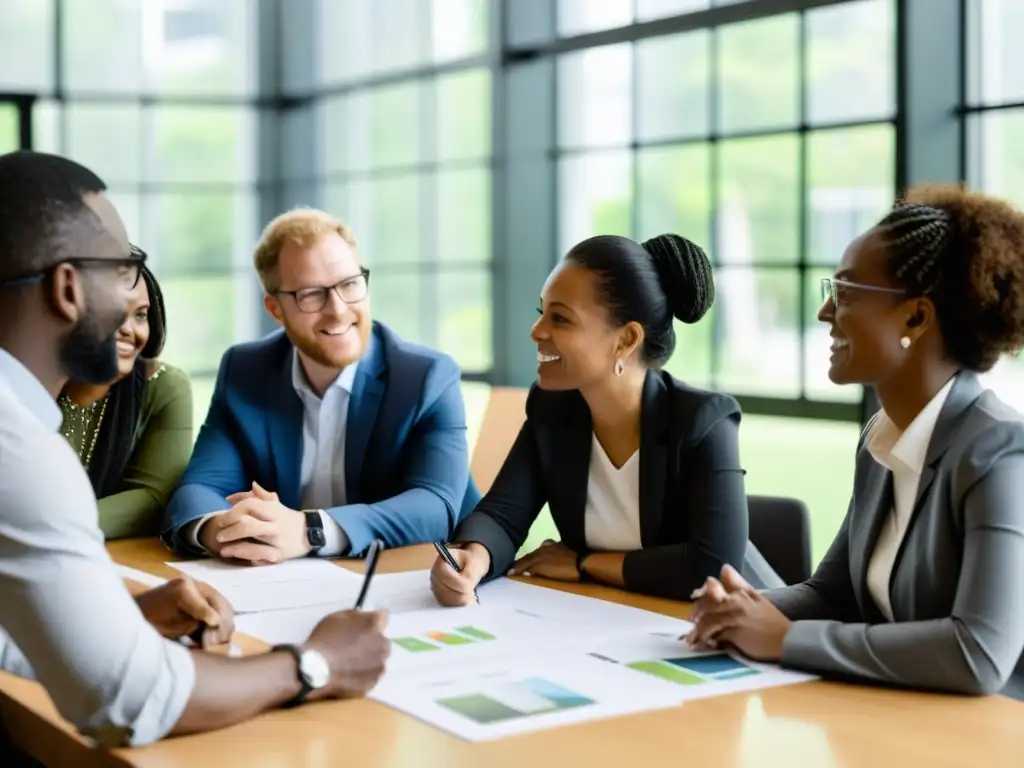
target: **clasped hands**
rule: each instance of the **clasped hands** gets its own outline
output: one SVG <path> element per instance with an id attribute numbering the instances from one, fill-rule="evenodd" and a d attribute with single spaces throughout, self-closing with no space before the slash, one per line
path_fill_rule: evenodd
<path id="1" fill-rule="evenodd" d="M 690 619 L 695 628 L 683 639 L 697 651 L 731 646 L 753 660 L 774 662 L 781 658 L 784 641 L 791 623 L 774 605 L 742 578 L 732 566 L 726 565 L 721 572 L 721 579 L 711 577 L 690 595 L 694 605 Z"/>
<path id="2" fill-rule="evenodd" d="M 270 564 L 306 555 L 310 550 L 306 529 L 305 514 L 282 505 L 277 494 L 266 490 L 254 482 L 251 490 L 232 494 L 225 499 L 232 507 L 207 519 L 200 532 L 200 542 L 208 550 L 222 557 L 248 561 L 251 565 Z"/>

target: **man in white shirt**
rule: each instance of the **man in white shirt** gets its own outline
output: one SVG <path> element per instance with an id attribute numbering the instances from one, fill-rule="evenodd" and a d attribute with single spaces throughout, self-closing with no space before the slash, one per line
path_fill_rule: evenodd
<path id="1" fill-rule="evenodd" d="M 60 157 L 26 151 L 0 156 L 0 630 L 0 668 L 42 682 L 62 715 L 97 744 L 108 746 L 147 744 L 164 736 L 219 728 L 289 702 L 364 694 L 379 679 L 388 653 L 384 614 L 345 612 L 324 618 L 305 645 L 238 660 L 189 649 L 171 637 L 205 622 L 208 642 L 224 642 L 232 631 L 230 606 L 214 591 L 182 579 L 132 599 L 105 550 L 94 495 L 81 463 L 58 433 L 60 415 L 54 399 L 70 375 L 81 381 L 107 381 L 116 373 L 116 331 L 126 315 L 128 292 L 138 281 L 143 257 L 132 254 L 121 218 L 102 194 L 104 183 L 84 167 Z"/>

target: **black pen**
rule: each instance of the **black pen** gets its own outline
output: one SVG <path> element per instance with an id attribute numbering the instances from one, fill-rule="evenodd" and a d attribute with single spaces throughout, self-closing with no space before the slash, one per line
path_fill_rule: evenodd
<path id="1" fill-rule="evenodd" d="M 368 594 L 370 584 L 376 568 L 378 558 L 380 553 L 384 548 L 383 542 L 378 539 L 373 541 L 370 546 L 366 558 L 366 568 L 363 583 L 355 604 L 354 610 L 361 610 L 364 602 Z"/>
<path id="2" fill-rule="evenodd" d="M 462 569 L 456 561 L 444 543 L 434 541 L 433 545 L 441 558 L 457 573 L 462 573 Z M 474 596 L 478 604 L 479 602 L 479 598 L 475 588 L 474 590 Z"/>

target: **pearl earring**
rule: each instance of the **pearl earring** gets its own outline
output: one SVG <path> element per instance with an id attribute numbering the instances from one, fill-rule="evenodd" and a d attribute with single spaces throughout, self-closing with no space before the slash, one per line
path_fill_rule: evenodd
<path id="1" fill-rule="evenodd" d="M 907 336 L 903 336 L 900 340 L 900 346 L 904 349 L 908 349 L 911 344 L 911 339 Z"/>
<path id="2" fill-rule="evenodd" d="M 623 362 L 621 358 L 616 359 L 614 367 L 614 372 L 616 376 L 621 376 L 624 371 L 624 366 Z"/>

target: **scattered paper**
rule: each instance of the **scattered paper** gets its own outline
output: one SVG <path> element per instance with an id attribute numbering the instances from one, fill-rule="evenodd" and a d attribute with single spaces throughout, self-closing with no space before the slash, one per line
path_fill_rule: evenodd
<path id="1" fill-rule="evenodd" d="M 370 694 L 371 698 L 466 740 L 481 741 L 581 722 L 675 706 L 680 703 L 676 691 L 659 681 L 639 676 L 626 668 L 582 655 L 541 657 L 534 655 L 492 660 L 481 664 L 455 663 L 431 670 L 384 679 Z"/>
<path id="2" fill-rule="evenodd" d="M 252 613 L 236 616 L 235 625 L 237 632 L 259 639 L 271 645 L 304 643 L 318 623 L 325 617 L 336 610 L 351 609 L 351 602 L 334 606 L 322 605 L 299 608 Z"/>
<path id="3" fill-rule="evenodd" d="M 363 580 L 362 576 L 324 560 L 314 559 L 297 559 L 278 564 L 261 566 L 241 565 L 213 559 L 167 563 L 172 567 L 214 587 L 230 601 L 236 614 L 242 614 L 298 608 L 319 605 L 337 605 L 347 603 L 347 607 L 351 607 L 357 596 Z"/>
<path id="4" fill-rule="evenodd" d="M 374 574 L 364 606 L 377 610 L 387 610 L 394 614 L 414 611 L 435 609 L 439 607 L 430 587 L 429 571 L 423 570 L 388 574 Z"/>
<path id="5" fill-rule="evenodd" d="M 123 565 L 115 564 L 120 575 L 123 579 L 130 580 L 148 587 L 156 587 L 165 583 L 166 579 Z"/>

